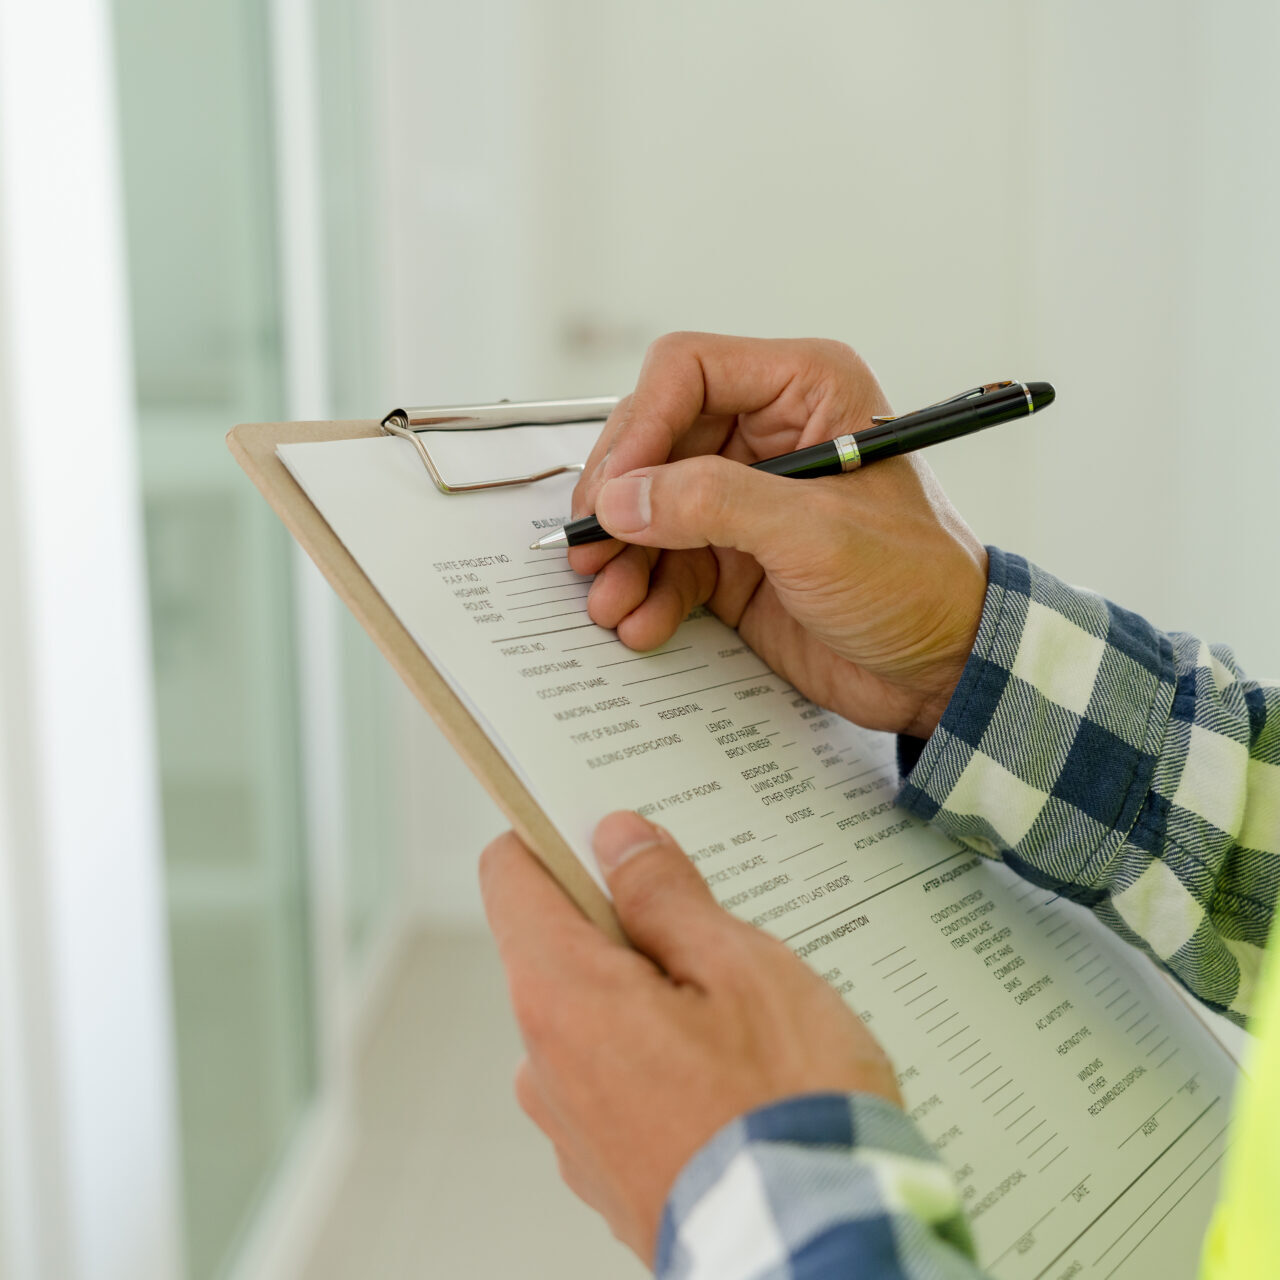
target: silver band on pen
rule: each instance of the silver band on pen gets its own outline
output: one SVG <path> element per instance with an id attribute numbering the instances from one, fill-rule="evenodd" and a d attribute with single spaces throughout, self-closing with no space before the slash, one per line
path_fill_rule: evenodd
<path id="1" fill-rule="evenodd" d="M 833 442 L 836 447 L 842 471 L 846 473 L 859 468 L 861 464 L 861 456 L 855 436 L 851 434 L 846 434 L 834 438 Z"/>

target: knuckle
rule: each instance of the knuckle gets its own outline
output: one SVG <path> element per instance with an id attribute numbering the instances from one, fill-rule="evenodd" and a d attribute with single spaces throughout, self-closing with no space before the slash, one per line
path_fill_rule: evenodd
<path id="1" fill-rule="evenodd" d="M 669 920 L 675 914 L 698 910 L 699 919 L 711 920 L 700 913 L 710 907 L 718 914 L 722 914 L 704 881 L 685 855 L 663 841 L 631 856 L 614 874 L 611 887 L 624 926 L 654 924 Z"/>
<path id="2" fill-rule="evenodd" d="M 843 374 L 864 372 L 865 366 L 863 359 L 851 345 L 835 339 L 813 339 L 807 353 L 816 373 L 818 370 Z"/>
<path id="3" fill-rule="evenodd" d="M 852 346 L 837 340 L 820 339 L 812 341 L 806 351 L 807 372 L 803 382 L 809 386 L 811 395 L 828 398 L 834 406 L 844 409 L 850 408 L 861 398 L 869 384 L 874 385 L 874 375 L 864 359 Z"/>
<path id="4" fill-rule="evenodd" d="M 662 335 L 651 342 L 646 353 L 646 361 L 651 360 L 658 361 L 680 356 L 692 347 L 698 335 L 690 331 L 673 331 Z"/>
<path id="5" fill-rule="evenodd" d="M 725 471 L 725 460 L 715 454 L 689 459 L 687 465 L 688 481 L 678 500 L 700 526 L 718 528 L 726 512 L 729 488 Z"/>
<path id="6" fill-rule="evenodd" d="M 506 855 L 507 846 L 510 840 L 515 838 L 513 832 L 507 832 L 491 841 L 483 848 L 478 861 L 478 875 L 482 891 L 487 893 L 498 874 Z"/>
<path id="7" fill-rule="evenodd" d="M 556 1149 L 557 1168 L 560 1178 L 567 1188 L 586 1203 L 591 1204 L 593 1197 L 593 1189 L 575 1161 L 570 1158 L 558 1145 Z"/>
<path id="8" fill-rule="evenodd" d="M 482 895 L 487 901 L 496 890 L 499 883 L 510 876 L 513 864 L 524 858 L 532 856 L 528 848 L 515 831 L 507 831 L 494 839 L 482 850 L 478 863 L 478 874 Z"/>
<path id="9" fill-rule="evenodd" d="M 852 361 L 861 361 L 854 348 L 847 343 L 834 339 L 820 339 L 815 344 L 818 352 L 827 358 L 831 363 L 842 364 Z"/>
<path id="10" fill-rule="evenodd" d="M 534 1079 L 532 1066 L 527 1056 L 519 1064 L 513 1082 L 513 1091 L 518 1104 L 524 1113 L 532 1118 L 538 1107 L 539 1098 L 538 1089 Z"/>
<path id="11" fill-rule="evenodd" d="M 545 983 L 525 977 L 513 982 L 511 988 L 511 1003 L 513 1014 L 526 1044 L 533 1050 L 541 1050 L 554 1043 L 560 1035 L 563 1020 L 559 1011 L 559 1003 Z"/>

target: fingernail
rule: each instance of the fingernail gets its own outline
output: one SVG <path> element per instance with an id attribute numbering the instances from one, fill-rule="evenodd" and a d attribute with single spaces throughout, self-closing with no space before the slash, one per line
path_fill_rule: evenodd
<path id="1" fill-rule="evenodd" d="M 596 829 L 594 844 L 598 864 L 605 873 L 614 871 L 634 855 L 661 842 L 662 838 L 661 830 L 634 813 L 615 813 L 602 821 Z"/>
<path id="2" fill-rule="evenodd" d="M 601 489 L 597 497 L 596 512 L 603 524 L 613 532 L 622 534 L 639 532 L 647 528 L 652 518 L 650 496 L 651 476 L 623 476 L 609 481 Z"/>

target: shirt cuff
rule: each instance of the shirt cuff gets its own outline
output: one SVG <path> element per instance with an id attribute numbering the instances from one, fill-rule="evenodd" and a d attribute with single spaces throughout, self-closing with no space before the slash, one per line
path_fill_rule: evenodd
<path id="1" fill-rule="evenodd" d="M 888 1101 L 874 1095 L 825 1093 L 794 1097 L 756 1110 L 725 1127 L 695 1155 L 679 1176 L 667 1200 L 660 1232 L 655 1270 L 658 1280 L 760 1280 L 842 1274 L 883 1277 L 903 1275 L 902 1258 L 936 1252 L 950 1259 L 970 1259 L 971 1242 L 952 1177 L 911 1119 Z"/>
<path id="2" fill-rule="evenodd" d="M 1070 587 L 1022 558 L 991 547 L 987 593 L 974 648 L 938 727 L 927 741 L 899 739 L 899 762 L 905 777 L 897 802 L 983 855 L 1003 858 L 1020 874 L 1091 905 L 1126 834 L 1146 815 L 1154 770 L 1168 723 L 1175 683 L 1170 639 L 1143 619 L 1088 591 Z"/>

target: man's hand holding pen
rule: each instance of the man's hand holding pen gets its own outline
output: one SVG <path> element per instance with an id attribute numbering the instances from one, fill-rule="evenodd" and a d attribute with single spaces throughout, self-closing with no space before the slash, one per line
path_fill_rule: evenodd
<path id="1" fill-rule="evenodd" d="M 626 539 L 572 548 L 569 562 L 580 573 L 596 575 L 587 603 L 591 617 L 636 650 L 663 644 L 692 608 L 704 602 L 765 660 L 813 701 L 869 728 L 928 737 L 949 700 L 974 641 L 986 588 L 986 554 L 919 457 L 893 458 L 858 474 L 797 482 L 739 465 L 863 428 L 890 409 L 870 369 L 854 352 L 838 343 L 811 340 L 771 341 L 678 333 L 651 346 L 635 390 L 610 417 L 574 493 L 574 515 L 595 511 L 604 527 Z"/>

